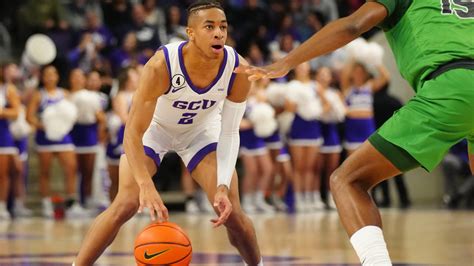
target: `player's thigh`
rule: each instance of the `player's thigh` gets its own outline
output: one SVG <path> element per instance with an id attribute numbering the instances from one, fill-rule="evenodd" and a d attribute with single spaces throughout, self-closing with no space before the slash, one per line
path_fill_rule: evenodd
<path id="1" fill-rule="evenodd" d="M 139 188 L 136 182 L 131 169 L 126 155 L 124 154 L 120 157 L 119 172 L 119 185 L 117 197 L 133 197 L 138 199 L 139 193 Z M 145 157 L 145 160 L 142 162 L 145 166 L 148 172 L 151 177 L 156 173 L 157 167 L 154 161 L 149 157 Z"/>
<path id="2" fill-rule="evenodd" d="M 214 197 L 217 190 L 217 163 L 216 152 L 211 152 L 205 156 L 192 172 L 191 175 L 195 181 L 199 184 L 206 194 L 208 198 L 211 203 L 214 201 Z M 240 209 L 240 202 L 238 188 L 238 183 L 237 174 L 235 170 L 234 170 L 230 186 L 229 199 L 233 206 L 234 210 Z"/>
<path id="3" fill-rule="evenodd" d="M 394 165 L 369 142 L 365 141 L 354 153 L 354 154 L 348 157 L 339 168 L 335 171 L 331 177 L 331 189 L 337 189 L 344 185 L 356 183 L 366 189 L 370 188 L 382 181 L 401 173 Z"/>

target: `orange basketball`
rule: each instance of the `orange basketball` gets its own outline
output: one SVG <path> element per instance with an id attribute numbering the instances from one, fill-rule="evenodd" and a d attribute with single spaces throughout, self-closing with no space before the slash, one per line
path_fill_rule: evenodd
<path id="1" fill-rule="evenodd" d="M 169 222 L 165 222 L 163 223 L 155 223 L 148 226 L 138 235 L 135 241 L 134 255 L 137 263 L 137 265 L 162 265 L 185 266 L 189 265 L 192 257 L 192 248 L 190 240 L 184 231 L 176 224 Z"/>

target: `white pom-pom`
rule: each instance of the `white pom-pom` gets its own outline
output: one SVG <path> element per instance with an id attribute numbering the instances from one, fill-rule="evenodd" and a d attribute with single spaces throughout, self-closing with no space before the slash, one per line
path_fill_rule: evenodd
<path id="1" fill-rule="evenodd" d="M 41 118 L 47 138 L 52 141 L 59 141 L 63 139 L 71 130 L 76 122 L 77 116 L 77 109 L 75 105 L 69 101 L 64 99 L 59 102 L 53 105 L 47 107 L 43 112 Z"/>
<path id="2" fill-rule="evenodd" d="M 43 65 L 51 63 L 56 57 L 56 47 L 53 41 L 47 35 L 41 34 L 34 34 L 28 38 L 26 44 L 25 48 L 26 56 L 34 63 L 39 65 Z"/>
<path id="3" fill-rule="evenodd" d="M 85 90 L 81 90 L 74 93 L 71 97 L 71 101 L 77 106 L 78 112 L 77 122 L 81 124 L 92 124 L 96 122 L 96 114 L 101 108 L 101 99 L 98 93 L 91 91 Z"/>
<path id="4" fill-rule="evenodd" d="M 276 107 L 283 107 L 285 103 L 286 98 L 287 90 L 288 89 L 285 83 L 270 83 L 266 90 L 266 95 L 268 102 L 272 105 Z"/>
<path id="5" fill-rule="evenodd" d="M 27 136 L 31 133 L 31 128 L 27 121 L 26 120 L 26 116 L 24 108 L 22 107 L 16 120 L 12 121 L 9 125 L 9 129 L 11 133 L 16 140 L 20 140 Z"/>
<path id="6" fill-rule="evenodd" d="M 322 112 L 322 106 L 318 98 L 312 98 L 308 99 L 303 103 L 297 106 L 297 114 L 304 119 L 309 121 L 310 120 L 315 120 L 319 118 L 321 116 Z"/>
<path id="7" fill-rule="evenodd" d="M 382 46 L 375 42 L 370 42 L 367 47 L 368 53 L 367 57 L 364 62 L 369 65 L 373 67 L 382 65 L 382 63 L 384 52 Z"/>
<path id="8" fill-rule="evenodd" d="M 277 124 L 274 117 L 275 113 L 274 109 L 267 103 L 258 103 L 254 105 L 249 111 L 248 118 L 252 123 L 254 127 L 254 131 L 257 136 L 262 137 L 267 137 L 271 135 L 277 128 Z"/>
<path id="9" fill-rule="evenodd" d="M 294 113 L 290 112 L 281 112 L 277 117 L 278 124 L 280 131 L 280 135 L 282 136 L 286 136 L 289 132 L 291 128 L 295 115 Z"/>
<path id="10" fill-rule="evenodd" d="M 365 39 L 360 37 L 347 44 L 345 47 L 348 55 L 348 58 L 354 59 L 356 60 L 361 57 L 364 57 L 366 53 L 368 43 Z"/>
<path id="11" fill-rule="evenodd" d="M 346 112 L 346 109 L 344 104 L 341 99 L 337 93 L 331 90 L 327 90 L 325 95 L 328 102 L 330 106 L 330 110 L 327 112 L 322 114 L 321 119 L 322 121 L 327 123 L 340 122 L 344 121 Z"/>
<path id="12" fill-rule="evenodd" d="M 264 122 L 265 123 L 254 124 L 254 132 L 256 135 L 257 136 L 263 138 L 271 136 L 274 133 L 278 126 L 277 122 L 275 119 L 271 119 Z"/>
<path id="13" fill-rule="evenodd" d="M 269 104 L 265 103 L 255 103 L 249 111 L 248 117 L 250 121 L 254 124 L 256 124 L 266 120 L 273 119 L 275 112 L 274 110 Z"/>
<path id="14" fill-rule="evenodd" d="M 117 134 L 120 129 L 122 125 L 122 122 L 119 116 L 114 113 L 110 113 L 107 117 L 107 126 L 109 133 L 109 134 L 112 138 L 116 138 Z"/>
<path id="15" fill-rule="evenodd" d="M 288 92 L 288 99 L 296 104 L 297 106 L 296 112 L 305 120 L 312 120 L 316 119 L 320 116 L 322 112 L 322 108 L 321 104 L 315 93 L 313 85 L 303 84 L 298 81 L 293 81 L 288 84 L 289 89 Z"/>

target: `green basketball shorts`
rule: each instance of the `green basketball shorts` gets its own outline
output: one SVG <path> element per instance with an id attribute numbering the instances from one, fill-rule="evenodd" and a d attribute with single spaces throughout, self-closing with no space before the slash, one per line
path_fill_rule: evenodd
<path id="1" fill-rule="evenodd" d="M 451 147 L 462 139 L 467 138 L 469 147 L 469 153 L 474 155 L 474 70 L 458 68 L 448 71 L 433 79 L 426 81 L 420 86 L 416 96 L 398 111 L 375 133 L 369 139 L 370 143 L 399 169 L 404 172 L 420 165 L 430 172 L 440 162 Z"/>

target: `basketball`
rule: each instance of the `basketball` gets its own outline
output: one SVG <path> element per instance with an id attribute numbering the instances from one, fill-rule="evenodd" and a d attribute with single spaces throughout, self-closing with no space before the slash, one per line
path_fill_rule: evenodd
<path id="1" fill-rule="evenodd" d="M 149 225 L 141 232 L 137 235 L 135 242 L 134 255 L 138 266 L 139 265 L 163 265 L 184 266 L 189 265 L 192 257 L 192 248 L 190 240 L 182 228 L 175 224 L 170 222 L 166 222 L 162 223 L 157 223 Z"/>

